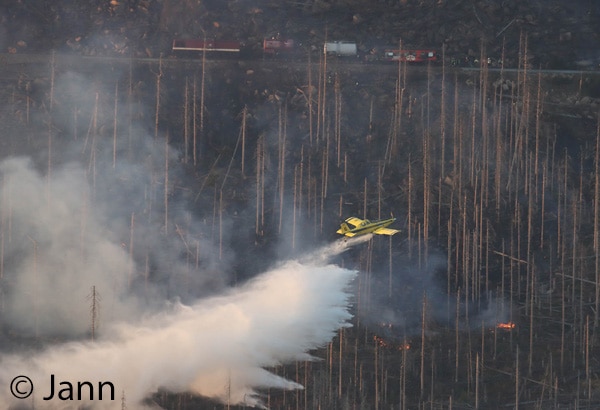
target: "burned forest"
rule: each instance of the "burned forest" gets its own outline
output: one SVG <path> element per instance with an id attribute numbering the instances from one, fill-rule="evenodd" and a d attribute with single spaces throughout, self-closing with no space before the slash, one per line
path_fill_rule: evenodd
<path id="1" fill-rule="evenodd" d="M 442 44 L 439 63 L 364 64 L 306 48 L 295 58 L 215 58 L 200 52 L 184 58 L 163 52 L 177 34 L 206 35 L 205 29 L 227 39 L 246 30 L 250 44 L 259 44 L 269 18 L 285 13 L 269 2 L 258 8 L 231 1 L 225 18 L 211 1 L 198 6 L 192 2 L 116 1 L 92 8 L 49 5 L 45 10 L 67 20 L 68 12 L 79 16 L 79 25 L 63 26 L 57 17 L 28 31 L 21 23 L 40 11 L 24 6 L 4 14 L 15 35 L 0 37 L 11 56 L 1 56 L 0 223 L 0 384 L 8 387 L 18 374 L 30 377 L 37 389 L 31 397 L 0 390 L 2 408 L 241 409 L 592 409 L 600 407 L 600 77 L 597 71 L 572 71 L 574 61 L 596 61 L 578 47 L 577 18 L 555 33 L 531 4 L 460 1 L 447 15 L 457 20 L 466 9 L 477 18 L 464 24 L 426 25 L 427 9 L 438 19 L 450 2 L 397 2 L 394 13 L 407 9 L 414 12 L 399 23 L 410 42 Z M 388 20 L 375 24 L 387 2 L 373 8 L 379 12 L 349 14 L 352 26 L 323 22 L 346 4 L 319 0 L 297 5 L 310 25 L 271 27 L 294 35 L 314 23 L 313 41 L 370 27 L 372 37 L 381 38 L 397 26 Z M 116 397 L 65 402 L 43 401 L 48 374 L 71 383 L 114 384 Z M 335 231 L 351 216 L 373 220 L 394 217 L 397 234 L 344 239 Z M 477 63 L 470 67 L 454 67 L 444 53 L 466 53 Z M 544 41 L 549 32 L 562 35 L 555 54 Z M 597 22 L 597 7 L 590 4 L 586 24 Z M 557 20 L 564 10 L 556 5 L 548 15 Z M 243 27 L 234 25 L 239 14 L 250 20 Z M 483 25 L 487 41 L 471 34 Z M 570 51 L 576 55 L 569 64 L 559 65 Z M 39 48 L 31 43 L 34 36 L 44 39 Z M 488 65 L 488 56 L 507 64 Z"/>

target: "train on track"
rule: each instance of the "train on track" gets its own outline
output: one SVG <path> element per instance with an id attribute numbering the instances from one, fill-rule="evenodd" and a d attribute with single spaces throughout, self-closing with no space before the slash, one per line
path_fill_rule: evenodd
<path id="1" fill-rule="evenodd" d="M 348 41 L 338 41 L 326 42 L 318 47 L 306 47 L 301 43 L 293 39 L 271 38 L 263 38 L 262 52 L 257 53 L 255 48 L 247 47 L 244 43 L 239 41 L 204 39 L 174 39 L 172 45 L 172 52 L 176 55 L 197 55 L 201 53 L 207 56 L 223 57 L 228 56 L 235 56 L 239 59 L 256 57 L 271 58 L 286 58 L 290 59 L 303 57 L 309 52 L 320 52 L 332 57 L 348 59 L 353 59 L 364 62 L 397 62 L 420 63 L 434 63 L 439 61 L 438 52 L 434 49 L 408 49 L 390 46 L 378 46 L 366 48 L 362 52 L 357 43 Z"/>

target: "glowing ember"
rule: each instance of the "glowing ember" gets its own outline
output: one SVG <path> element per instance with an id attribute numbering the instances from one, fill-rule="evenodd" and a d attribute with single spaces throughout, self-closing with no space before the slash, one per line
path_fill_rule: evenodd
<path id="1" fill-rule="evenodd" d="M 406 342 L 398 344 L 394 344 L 390 343 L 381 337 L 376 335 L 374 335 L 373 339 L 378 346 L 395 350 L 399 350 L 400 351 L 404 350 L 408 350 L 410 349 L 410 345 Z"/>

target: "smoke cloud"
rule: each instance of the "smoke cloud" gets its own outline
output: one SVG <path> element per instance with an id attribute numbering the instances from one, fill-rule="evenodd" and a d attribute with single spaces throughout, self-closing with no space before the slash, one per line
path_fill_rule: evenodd
<path id="1" fill-rule="evenodd" d="M 392 272 L 375 272 L 370 276 L 361 276 L 360 280 L 364 282 L 361 287 L 361 306 L 357 313 L 361 320 L 375 331 L 386 337 L 400 340 L 420 333 L 422 329 L 423 309 L 425 309 L 425 318 L 429 326 L 440 326 L 444 328 L 452 328 L 458 325 L 462 329 L 488 327 L 495 327 L 498 323 L 509 321 L 510 303 L 494 293 L 484 294 L 477 300 L 470 300 L 461 294 L 458 300 L 454 289 L 448 292 L 446 280 L 447 265 L 444 257 L 432 251 L 428 257 L 427 263 L 419 263 L 402 254 L 397 257 L 403 261 L 396 261 Z"/>
<path id="2" fill-rule="evenodd" d="M 163 208 L 152 194 L 143 194 L 144 189 L 152 191 L 152 184 L 134 176 L 142 174 L 140 165 L 127 164 L 128 182 L 120 181 L 123 172 L 119 169 L 108 172 L 103 161 L 98 161 L 97 167 L 102 170 L 102 178 L 97 177 L 95 186 L 90 185 L 87 170 L 75 161 L 54 168 L 51 176 L 43 175 L 28 157 L 8 158 L 0 164 L 0 211 L 2 215 L 4 324 L 23 334 L 37 336 L 82 337 L 90 331 L 89 297 L 94 286 L 100 298 L 102 323 L 110 323 L 116 320 L 136 320 L 143 314 L 163 307 L 165 301 L 176 297 L 191 300 L 223 288 L 227 277 L 227 258 L 219 259 L 212 241 L 197 234 L 204 228 L 174 199 L 168 222 L 173 224 L 171 235 L 165 235 Z"/>
<path id="3" fill-rule="evenodd" d="M 28 158 L 11 158 L 0 163 L 3 224 L 2 235 L 5 257 L 4 263 L 5 295 L 4 321 L 21 332 L 37 335 L 82 334 L 89 328 L 89 315 L 86 298 L 95 283 L 105 298 L 104 303 L 112 308 L 106 310 L 115 314 L 129 316 L 126 312 L 134 307 L 122 301 L 122 292 L 127 290 L 127 273 L 133 269 L 133 263 L 115 235 L 108 230 L 90 211 L 90 192 L 84 173 L 76 165 L 64 167 L 50 180 L 41 177 Z"/>

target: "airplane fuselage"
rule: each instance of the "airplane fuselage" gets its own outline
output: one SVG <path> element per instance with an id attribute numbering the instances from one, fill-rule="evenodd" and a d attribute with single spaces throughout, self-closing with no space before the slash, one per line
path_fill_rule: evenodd
<path id="1" fill-rule="evenodd" d="M 336 233 L 351 237 L 371 233 L 388 235 L 392 235 L 398 232 L 397 230 L 385 228 L 394 222 L 396 218 L 375 221 L 365 220 L 353 217 L 347 219 L 341 226 Z"/>

